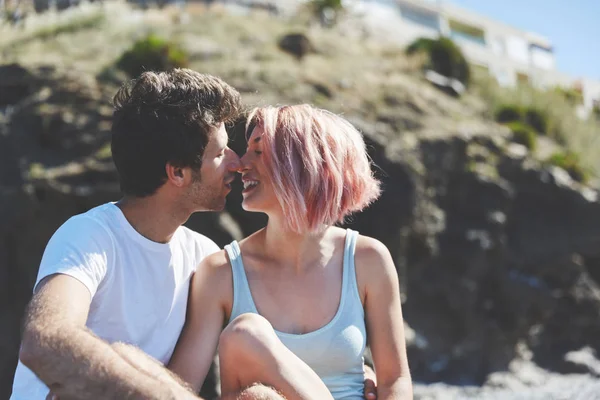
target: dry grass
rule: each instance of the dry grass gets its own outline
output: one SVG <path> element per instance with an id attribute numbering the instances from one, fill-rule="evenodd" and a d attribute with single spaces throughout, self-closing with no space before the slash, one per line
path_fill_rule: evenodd
<path id="1" fill-rule="evenodd" d="M 580 155 L 580 159 L 596 171 L 600 152 L 598 125 L 577 119 L 572 109 L 555 94 L 549 95 L 528 89 L 510 90 L 500 88 L 486 81 L 477 81 L 472 90 L 459 101 L 446 96 L 421 80 L 419 71 L 423 60 L 404 56 L 404 49 L 365 38 L 348 30 L 348 26 L 332 29 L 322 29 L 303 14 L 283 21 L 262 12 L 252 12 L 246 15 L 233 15 L 217 8 L 209 9 L 192 3 L 184 19 L 177 8 L 143 11 L 133 9 L 121 1 L 108 1 L 102 6 L 89 4 L 60 15 L 49 13 L 36 16 L 22 29 L 0 27 L 0 63 L 18 62 L 27 65 L 49 64 L 82 72 L 103 79 L 103 89 L 112 92 L 126 76 L 115 69 L 115 62 L 135 41 L 152 33 L 178 43 L 188 52 L 191 69 L 220 76 L 240 90 L 248 106 L 306 102 L 370 122 L 399 136 L 410 131 L 418 135 L 433 134 L 440 135 L 473 130 L 492 135 L 500 131 L 491 118 L 496 105 L 508 100 L 524 105 L 534 105 L 547 111 L 551 117 L 551 136 L 565 143 L 568 148 Z M 305 32 L 317 50 L 299 62 L 278 48 L 278 38 L 289 32 Z"/>
<path id="2" fill-rule="evenodd" d="M 548 136 L 565 147 L 569 151 L 577 154 L 584 167 L 592 171 L 596 176 L 600 175 L 600 123 L 594 118 L 582 119 L 577 116 L 575 108 L 561 94 L 554 90 L 540 90 L 524 85 L 514 88 L 502 88 L 494 81 L 488 77 L 481 75 L 475 79 L 474 90 L 488 105 L 488 117 L 493 119 L 493 112 L 499 105 L 508 104 L 524 107 L 533 107 L 545 112 L 548 117 Z"/>

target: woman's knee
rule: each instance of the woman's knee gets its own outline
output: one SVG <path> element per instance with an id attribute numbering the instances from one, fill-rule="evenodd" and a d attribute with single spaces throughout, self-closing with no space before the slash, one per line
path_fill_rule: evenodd
<path id="1" fill-rule="evenodd" d="M 258 352 L 263 355 L 271 351 L 278 341 L 278 339 L 272 326 L 265 318 L 259 315 L 251 313 L 247 313 L 239 316 L 232 321 L 222 332 L 219 341 L 219 353 L 221 358 L 230 356 L 234 356 L 239 360 L 243 355 L 252 356 L 256 356 Z"/>

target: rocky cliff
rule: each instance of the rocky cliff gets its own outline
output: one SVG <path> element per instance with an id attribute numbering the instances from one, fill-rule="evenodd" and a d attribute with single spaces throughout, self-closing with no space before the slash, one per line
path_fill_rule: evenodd
<path id="1" fill-rule="evenodd" d="M 524 359 L 549 372 L 585 374 L 592 382 L 599 373 L 592 354 L 600 345 L 600 209 L 596 190 L 575 184 L 563 170 L 544 166 L 531 158 L 524 147 L 510 141 L 507 130 L 476 118 L 463 123 L 448 123 L 438 115 L 437 124 L 425 124 L 444 102 L 455 101 L 425 86 L 417 96 L 408 83 L 399 86 L 373 118 L 357 113 L 346 115 L 364 133 L 372 159 L 384 184 L 383 196 L 366 211 L 349 219 L 346 225 L 383 241 L 393 254 L 401 281 L 409 344 L 409 359 L 414 380 L 424 383 L 439 382 L 462 385 L 485 385 L 499 372 L 510 371 L 515 362 Z M 31 292 L 43 249 L 54 230 L 72 215 L 101 203 L 119 198 L 118 182 L 108 149 L 111 111 L 110 100 L 114 87 L 99 84 L 95 78 L 49 66 L 27 67 L 14 64 L 0 67 L 0 397 L 7 397 L 17 357 L 20 319 Z M 215 239 L 221 245 L 254 231 L 264 224 L 263 216 L 243 212 L 240 207 L 240 184 L 236 185 L 223 214 L 195 214 L 186 225 Z M 238 128 L 231 128 L 233 149 L 240 151 L 246 146 Z M 586 347 L 592 361 L 569 356 Z"/>

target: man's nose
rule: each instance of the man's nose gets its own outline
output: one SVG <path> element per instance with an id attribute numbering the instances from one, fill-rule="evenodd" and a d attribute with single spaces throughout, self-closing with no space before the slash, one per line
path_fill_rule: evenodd
<path id="1" fill-rule="evenodd" d="M 227 147 L 228 156 L 229 160 L 227 165 L 229 170 L 235 172 L 239 171 L 241 167 L 241 164 L 239 156 L 232 150 L 228 148 Z"/>

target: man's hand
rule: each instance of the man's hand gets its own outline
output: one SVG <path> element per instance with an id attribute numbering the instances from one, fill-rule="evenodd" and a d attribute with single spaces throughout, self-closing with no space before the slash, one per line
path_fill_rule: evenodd
<path id="1" fill-rule="evenodd" d="M 377 396 L 376 375 L 372 368 L 365 364 L 364 369 L 364 378 L 365 376 L 364 385 L 364 396 L 366 400 L 376 400 Z"/>

